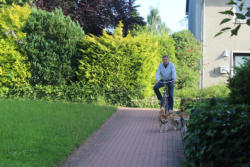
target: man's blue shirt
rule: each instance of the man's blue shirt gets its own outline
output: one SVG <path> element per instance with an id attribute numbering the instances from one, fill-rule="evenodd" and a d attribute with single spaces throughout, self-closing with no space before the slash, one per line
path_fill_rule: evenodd
<path id="1" fill-rule="evenodd" d="M 176 70 L 174 64 L 171 62 L 169 62 L 169 63 L 166 68 L 163 63 L 159 64 L 156 74 L 156 79 L 158 82 L 161 76 L 161 79 L 166 80 L 176 80 Z"/>

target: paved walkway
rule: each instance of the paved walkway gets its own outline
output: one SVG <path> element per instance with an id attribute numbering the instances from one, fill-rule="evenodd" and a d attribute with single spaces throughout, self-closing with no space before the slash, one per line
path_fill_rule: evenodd
<path id="1" fill-rule="evenodd" d="M 62 167 L 176 167 L 180 166 L 184 159 L 183 143 L 182 143 L 180 131 L 169 131 L 166 133 L 159 133 L 159 126 L 157 119 L 158 111 L 138 109 L 132 109 L 120 108 L 109 120 L 74 153 Z"/>

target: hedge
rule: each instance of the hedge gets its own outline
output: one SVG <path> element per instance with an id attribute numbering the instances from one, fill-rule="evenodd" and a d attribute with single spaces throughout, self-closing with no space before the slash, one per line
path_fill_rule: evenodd
<path id="1" fill-rule="evenodd" d="M 23 31 L 27 34 L 24 40 L 23 48 L 28 57 L 28 61 L 31 65 L 30 69 L 31 73 L 30 83 L 33 85 L 39 84 L 42 85 L 63 85 L 68 84 L 76 79 L 74 71 L 78 68 L 77 67 L 78 47 L 77 46 L 79 41 L 84 37 L 84 33 L 82 29 L 79 24 L 72 21 L 69 16 L 65 17 L 60 9 L 50 12 L 33 8 L 32 12 L 23 29 Z"/>
<path id="2" fill-rule="evenodd" d="M 194 104 L 191 106 L 189 102 L 185 105 L 185 109 L 193 108 L 191 111 L 191 116 L 188 124 L 188 128 L 186 137 L 184 138 L 186 143 L 185 147 L 186 161 L 184 166 L 201 166 L 205 167 L 216 166 L 226 166 L 230 167 L 237 166 L 250 166 L 250 140 L 249 136 L 250 130 L 250 106 L 244 105 L 230 105 L 226 99 L 216 99 L 214 98 L 209 101 L 201 103 L 197 102 L 190 102 Z"/>

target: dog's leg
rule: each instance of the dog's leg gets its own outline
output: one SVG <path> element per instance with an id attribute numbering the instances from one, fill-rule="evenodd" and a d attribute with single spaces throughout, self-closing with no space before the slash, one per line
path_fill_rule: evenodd
<path id="1" fill-rule="evenodd" d="M 163 131 L 163 126 L 164 125 L 160 124 L 160 133 L 164 132 Z"/>
<path id="2" fill-rule="evenodd" d="M 168 130 L 168 125 L 167 127 L 168 123 L 167 122 L 164 126 L 164 129 L 166 133 Z"/>

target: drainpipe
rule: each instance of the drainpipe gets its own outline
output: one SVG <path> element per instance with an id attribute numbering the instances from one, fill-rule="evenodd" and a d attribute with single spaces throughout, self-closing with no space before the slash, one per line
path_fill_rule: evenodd
<path id="1" fill-rule="evenodd" d="M 202 66 L 201 73 L 201 89 L 205 88 L 204 87 L 204 47 L 205 31 L 205 0 L 202 0 L 202 7 L 201 22 L 201 32 L 200 30 L 201 34 L 202 49 L 202 53 L 201 68 Z"/>

